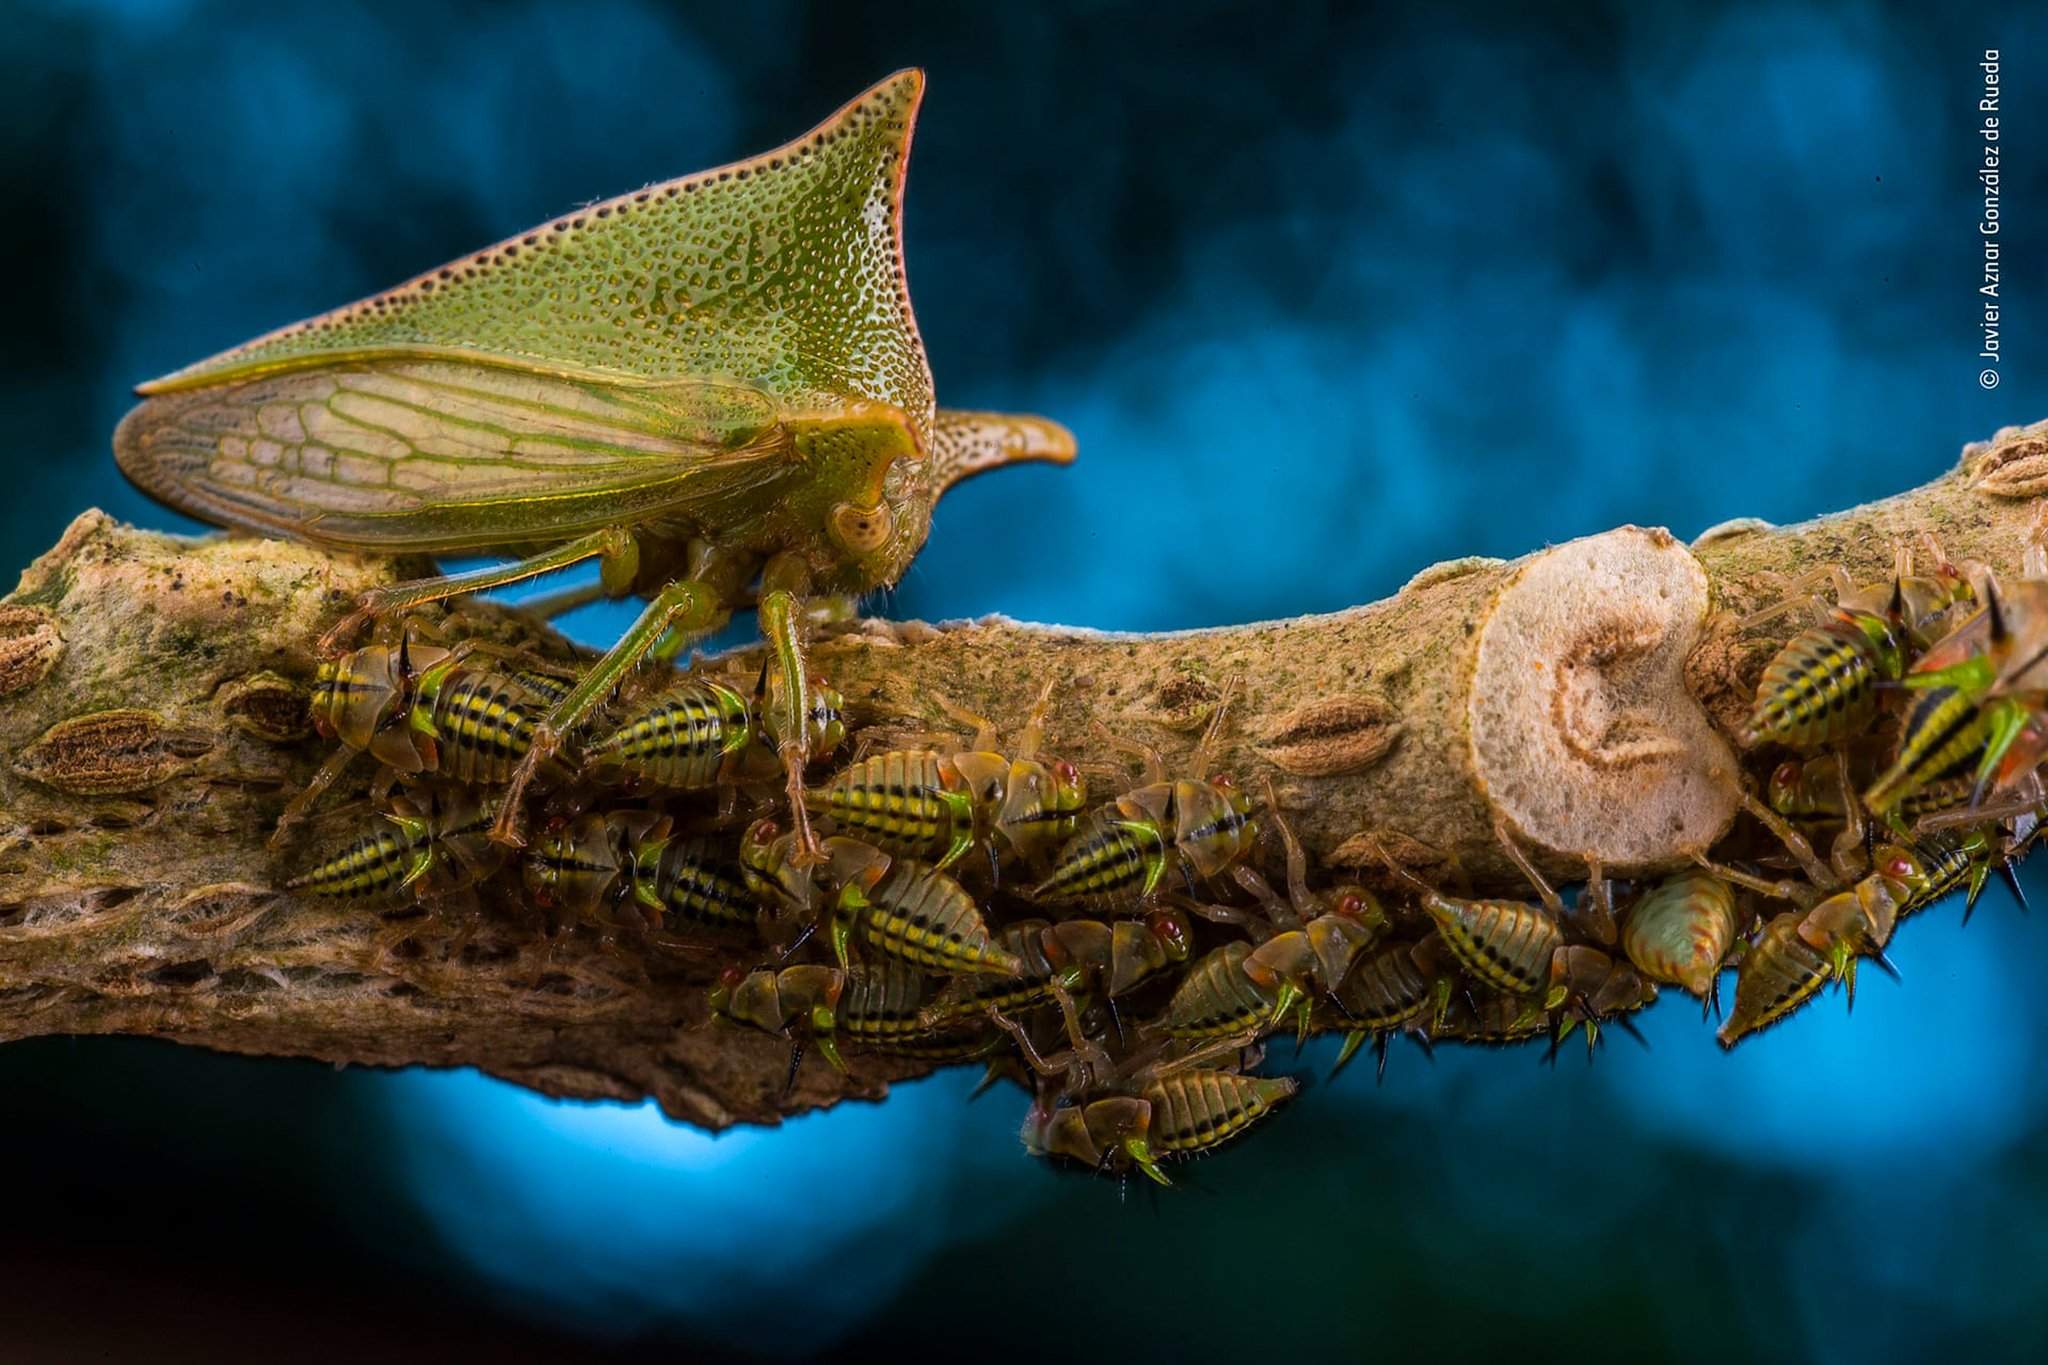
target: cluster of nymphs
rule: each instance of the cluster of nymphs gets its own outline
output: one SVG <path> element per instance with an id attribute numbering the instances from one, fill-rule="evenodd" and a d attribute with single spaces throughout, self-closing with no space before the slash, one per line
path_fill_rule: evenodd
<path id="1" fill-rule="evenodd" d="M 1292 1079 L 1252 1075 L 1264 1036 L 1280 1027 L 1345 1031 L 1345 1055 L 1396 1032 L 1485 1043 L 1568 1032 L 1648 1002 L 1655 990 L 1592 941 L 1546 886 L 1543 904 L 1450 898 L 1409 879 L 1418 895 L 1387 906 L 1361 885 L 1311 886 L 1305 853 L 1276 811 L 1225 776 L 1182 777 L 1137 745 L 1144 772 L 1092 803 L 1080 768 L 1037 751 L 1051 683 L 1006 749 L 995 726 L 941 702 L 971 739 L 836 757 L 847 736 L 838 696 L 820 680 L 808 740 L 821 762 L 798 813 L 785 810 L 769 673 L 748 688 L 698 671 L 653 674 L 603 712 L 579 750 L 556 760 L 518 812 L 502 810 L 500 795 L 547 706 L 574 683 L 572 671 L 486 644 L 425 645 L 410 634 L 323 663 L 312 700 L 317 729 L 342 747 L 285 815 L 293 823 L 357 753 L 382 764 L 370 829 L 292 876 L 288 889 L 392 912 L 400 926 L 449 926 L 464 944 L 484 913 L 524 917 L 540 948 L 572 930 L 597 935 L 625 951 L 706 948 L 735 961 L 709 992 L 712 1026 L 752 1026 L 792 1040 L 791 1081 L 807 1052 L 842 1070 L 849 1050 L 984 1062 L 1034 1092 L 1024 1139 L 1034 1153 L 1166 1181 L 1160 1163 L 1221 1145 L 1294 1093 Z M 1192 767 L 1202 774 L 1228 709 L 1219 704 Z M 1582 917 L 1614 924 L 1598 896 Z M 1258 867 L 1280 868 L 1283 892 Z"/>
<path id="2" fill-rule="evenodd" d="M 1923 538 L 1924 573 L 1902 547 L 1890 579 L 1859 585 L 1837 567 L 1808 580 L 1746 625 L 1811 608 L 1819 619 L 1781 648 L 1764 671 L 1743 741 L 1753 751 L 1785 755 L 1768 778 L 1767 804 L 1746 792 L 1743 802 L 1755 821 L 1753 859 L 1740 867 L 1701 858 L 1701 877 L 1721 884 L 1731 914 L 1710 928 L 1738 971 L 1735 1004 L 1719 1035 L 1725 1045 L 1789 1015 L 1834 981 L 1853 999 L 1856 962 L 1868 956 L 1889 970 L 1883 951 L 1899 920 L 1958 889 L 1967 889 L 1966 918 L 1992 869 L 2020 896 L 2011 868 L 2037 837 L 2047 811 L 2040 771 L 2048 743 L 2048 564 L 2037 533 L 2019 582 L 2002 587 L 1987 568 L 1951 564 L 1931 538 Z M 1743 903 L 1746 932 L 1736 933 L 1734 906 Z M 1834 602 L 1807 595 L 1831 584 Z"/>
<path id="3" fill-rule="evenodd" d="M 1161 1163 L 1222 1145 L 1294 1093 L 1293 1080 L 1251 1074 L 1273 1030 L 1344 1032 L 1341 1065 L 1370 1040 L 1383 1066 L 1390 1037 L 1494 1043 L 1583 1032 L 1588 1046 L 1671 983 L 1717 1006 L 1721 971 L 1738 970 L 1735 1000 L 1718 1035 L 1726 1045 L 1781 1018 L 1883 948 L 1899 918 L 2012 863 L 2040 828 L 2044 797 L 2034 769 L 2048 749 L 2048 632 L 2048 573 L 2038 566 L 2007 592 L 1936 555 L 1925 576 L 1904 555 L 1892 581 L 1839 585 L 1823 621 L 1795 637 L 1765 671 L 1747 743 L 1799 751 L 1776 768 L 1766 800 L 1744 793 L 1753 822 L 1677 876 L 1615 888 L 1595 868 L 1569 908 L 1503 831 L 1502 845 L 1536 890 L 1529 899 L 1454 897 L 1383 856 L 1391 897 L 1352 883 L 1314 885 L 1307 857 L 1274 803 L 1207 769 L 1228 708 L 1221 702 L 1186 774 L 1143 747 L 1103 737 L 1142 761 L 1141 773 L 1094 773 L 1101 794 L 1075 764 L 1039 752 L 1052 681 L 1006 746 L 998 726 L 936 698 L 959 732 L 884 750 L 867 727 L 849 760 L 840 697 L 816 682 L 801 809 L 788 809 L 770 670 L 751 683 L 701 670 L 650 674 L 601 712 L 579 748 L 554 758 L 518 811 L 499 800 L 543 713 L 576 683 L 574 671 L 480 642 L 372 644 L 321 666 L 313 701 L 317 728 L 343 746 L 285 815 L 295 821 L 355 753 L 382 764 L 373 828 L 292 878 L 291 890 L 426 915 L 462 935 L 487 912 L 524 916 L 542 947 L 568 932 L 592 933 L 623 951 L 705 950 L 733 963 L 709 990 L 709 1026 L 756 1028 L 791 1040 L 791 1084 L 806 1054 L 844 1071 L 848 1052 L 980 1061 L 1034 1093 L 1023 1137 L 1033 1153 L 1166 1182 Z"/>

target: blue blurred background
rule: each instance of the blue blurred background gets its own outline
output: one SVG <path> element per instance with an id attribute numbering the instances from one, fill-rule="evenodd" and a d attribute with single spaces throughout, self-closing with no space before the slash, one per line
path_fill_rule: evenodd
<path id="1" fill-rule="evenodd" d="M 910 185 L 909 252 L 918 311 L 945 402 L 1044 410 L 1077 430 L 1083 463 L 991 476 L 952 495 L 891 613 L 937 619 L 992 611 L 1106 628 L 1169 629 L 1332 609 L 1384 595 L 1424 564 L 1463 553 L 1510 554 L 1632 520 L 1689 535 L 1736 514 L 1789 521 L 1924 482 L 1997 426 L 2048 416 L 2044 274 L 2042 20 L 2000 7 L 1927 13 L 1829 5 L 1423 9 L 1115 5 L 487 4 L 287 5 L 9 0 L 0 6 L 0 238 L 8 261 L 0 397 L 12 494 L 0 502 L 4 561 L 23 564 L 89 504 L 149 525 L 183 525 L 121 484 L 106 445 L 133 382 L 371 291 L 588 200 L 769 147 L 899 65 L 931 73 Z M 1159 1200 L 1038 1169 L 1017 1149 L 1015 1092 L 965 1103 L 972 1077 L 948 1076 L 774 1131 L 703 1137 L 645 1110 L 552 1104 L 469 1074 L 350 1074 L 116 1040 L 50 1040 L 0 1049 L 9 1212 L 0 1235 L 0 1354 L 412 1359 L 461 1340 L 511 1359 L 703 1352 L 730 1362 L 834 1351 L 1011 1359 L 1168 1352 L 1185 1359 L 1332 1355 L 1877 1359 L 1947 1350 L 2019 1355 L 2048 1328 L 2048 1100 L 2043 1091 L 2048 925 L 1993 900 L 1965 934 L 1954 906 L 1909 925 L 1896 948 L 1904 985 L 1871 976 L 1852 1021 L 1835 999 L 1727 1058 L 1677 998 L 1645 1020 L 1650 1043 L 1541 1071 L 1535 1052 L 1395 1054 L 1383 1088 L 1358 1067 Z M 1987 46 L 2005 53 L 2007 333 L 1999 389 L 1978 387 L 1978 61 Z M 620 622 L 600 610 L 577 620 L 593 641 Z"/>

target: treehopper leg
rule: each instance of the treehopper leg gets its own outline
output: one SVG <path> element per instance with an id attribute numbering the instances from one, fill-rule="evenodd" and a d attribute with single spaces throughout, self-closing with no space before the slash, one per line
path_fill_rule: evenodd
<path id="1" fill-rule="evenodd" d="M 792 820 L 792 861 L 800 867 L 821 861 L 817 839 L 810 825 L 804 798 L 805 773 L 810 756 L 811 687 L 803 638 L 804 606 L 802 600 L 810 586 L 810 572 L 797 557 L 785 554 L 771 559 L 762 572 L 762 591 L 757 613 L 759 628 L 772 653 L 783 685 L 774 702 L 774 734 L 786 777 L 786 792 Z"/>
<path id="2" fill-rule="evenodd" d="M 306 813 L 353 762 L 359 751 L 344 745 L 330 755 L 304 787 L 288 804 L 281 814 L 267 845 L 272 851 L 281 848 L 290 829 L 305 818 Z"/>
<path id="3" fill-rule="evenodd" d="M 639 545 L 631 530 L 608 527 L 517 562 L 368 590 L 359 600 L 357 608 L 322 636 L 318 648 L 322 654 L 332 655 L 372 620 L 438 601 L 510 585 L 595 558 L 601 560 L 601 589 L 605 595 L 622 596 L 629 592 L 638 567 Z"/>
<path id="4" fill-rule="evenodd" d="M 934 693 L 931 697 L 932 702 L 948 717 L 971 730 L 974 737 L 968 743 L 969 750 L 973 752 L 992 751 L 996 743 L 997 727 L 987 718 L 960 706 L 944 696 Z"/>
<path id="5" fill-rule="evenodd" d="M 535 728 L 532 746 L 514 771 L 491 834 L 493 841 L 515 847 L 524 845 L 518 830 L 523 793 L 540 767 L 560 751 L 564 738 L 619 685 L 669 628 L 693 630 L 725 609 L 722 600 L 712 585 L 681 579 L 658 592 L 638 619 Z"/>

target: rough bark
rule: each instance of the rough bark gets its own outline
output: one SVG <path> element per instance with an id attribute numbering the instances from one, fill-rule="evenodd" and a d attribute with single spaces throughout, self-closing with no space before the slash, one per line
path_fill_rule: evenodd
<path id="1" fill-rule="evenodd" d="M 137 1033 L 229 1050 L 376 1065 L 472 1065 L 551 1095 L 658 1100 L 673 1117 L 715 1128 L 881 1091 L 921 1066 L 857 1058 L 847 1083 L 817 1066 L 785 1097 L 786 1048 L 769 1037 L 706 1024 L 702 987 L 721 963 L 693 956 L 636 963 L 574 938 L 542 969 L 510 926 L 494 925 L 454 959 L 391 950 L 375 917 L 334 911 L 270 888 L 348 813 L 344 808 L 278 856 L 264 842 L 285 799 L 326 754 L 304 721 L 314 639 L 362 588 L 421 568 L 258 539 L 184 540 L 122 527 L 91 511 L 25 572 L 0 620 L 0 1040 L 50 1033 Z M 946 724 L 935 695 L 1014 726 L 1048 678 L 1056 681 L 1045 747 L 1101 771 L 1127 763 L 1110 738 L 1150 744 L 1184 767 L 1225 692 L 1231 697 L 1211 764 L 1275 795 L 1319 865 L 1369 866 L 1376 840 L 1411 865 L 1451 864 L 1482 883 L 1514 884 L 1495 839 L 1501 825 L 1560 877 L 1577 875 L 1587 854 L 1623 870 L 1672 866 L 1728 829 L 1743 761 L 1730 745 L 1763 666 L 1798 618 L 1744 631 L 1738 621 L 1814 569 L 1838 564 L 1860 580 L 1889 574 L 1895 547 L 1931 534 L 1952 558 L 2016 573 L 2048 483 L 2048 423 L 1966 448 L 1959 467 L 1920 490 L 1794 527 L 1729 522 L 1684 545 L 1662 531 L 1625 528 L 1507 561 L 1461 560 L 1427 569 L 1390 600 L 1328 616 L 1160 636 L 1122 636 L 988 620 L 948 626 L 864 622 L 818 643 L 817 661 L 860 720 L 917 729 Z M 449 629 L 567 654 L 562 643 L 511 612 L 471 603 Z"/>

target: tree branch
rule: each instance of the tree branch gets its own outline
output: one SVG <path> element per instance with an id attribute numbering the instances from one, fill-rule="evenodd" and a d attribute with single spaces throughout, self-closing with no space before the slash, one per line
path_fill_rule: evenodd
<path id="1" fill-rule="evenodd" d="M 634 964 L 573 937 L 539 976 L 515 926 L 491 924 L 455 958 L 389 951 L 378 920 L 271 890 L 310 848 L 339 842 L 332 817 L 280 859 L 263 846 L 283 803 L 328 751 L 305 724 L 313 640 L 360 591 L 422 566 L 333 555 L 287 542 L 229 538 L 189 541 L 123 527 L 89 511 L 27 572 L 0 612 L 0 1041 L 49 1033 L 135 1033 L 217 1048 L 376 1065 L 471 1065 L 551 1095 L 657 1100 L 671 1116 L 714 1129 L 868 1095 L 928 1065 L 853 1054 L 850 1082 L 814 1065 L 785 1097 L 786 1048 L 773 1038 L 707 1024 L 702 988 L 722 964 L 708 956 Z M 1227 689 L 1232 697 L 1214 764 L 1256 788 L 1267 780 L 1318 865 L 1371 864 L 1370 831 L 1413 865 L 1448 861 L 1483 882 L 1514 890 L 1518 879 L 1495 843 L 1501 823 L 1559 877 L 1579 876 L 1588 854 L 1619 870 L 1672 867 L 1728 829 L 1742 760 L 1730 747 L 1764 664 L 1796 621 L 1744 633 L 1736 623 L 1811 568 L 1838 563 L 1861 581 L 1889 574 L 1895 545 L 1933 534 L 1950 556 L 2015 572 L 2048 483 L 2048 422 L 1969 447 L 1956 471 L 1890 500 L 1788 528 L 1730 522 L 1686 546 L 1660 531 L 1625 528 L 1506 562 L 1465 559 L 1427 569 L 1390 600 L 1329 616 L 1160 636 L 1118 636 L 989 620 L 945 627 L 865 622 L 819 643 L 816 662 L 861 716 L 924 729 L 945 724 L 936 695 L 1015 726 L 1048 678 L 1057 680 L 1046 749 L 1095 768 L 1123 762 L 1106 736 L 1155 745 L 1182 766 Z M 510 611 L 467 603 L 456 629 L 569 657 L 566 645 Z"/>

